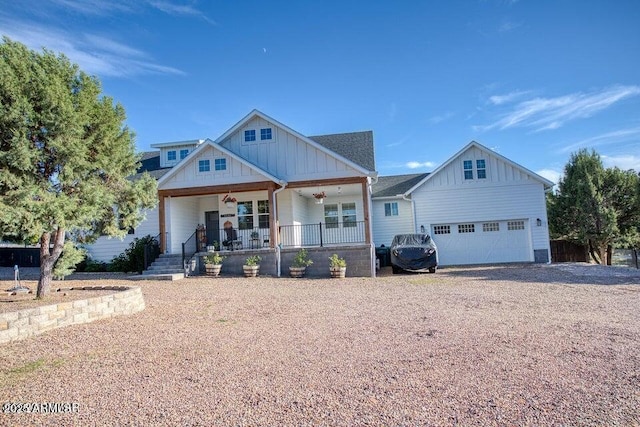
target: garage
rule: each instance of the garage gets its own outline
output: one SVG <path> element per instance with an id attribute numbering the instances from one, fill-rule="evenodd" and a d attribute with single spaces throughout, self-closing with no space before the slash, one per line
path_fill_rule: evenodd
<path id="1" fill-rule="evenodd" d="M 439 265 L 447 265 L 482 264 L 516 262 L 530 262 L 534 261 L 529 226 L 529 221 L 525 219 L 512 219 L 490 221 L 441 224 L 434 224 L 431 228 L 431 234 L 438 248 Z"/>

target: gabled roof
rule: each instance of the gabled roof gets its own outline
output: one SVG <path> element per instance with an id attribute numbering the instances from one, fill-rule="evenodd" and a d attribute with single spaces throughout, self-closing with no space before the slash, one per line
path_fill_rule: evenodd
<path id="1" fill-rule="evenodd" d="M 182 161 L 169 170 L 169 172 L 163 175 L 158 181 L 158 186 L 159 186 L 166 181 L 189 163 L 188 159 L 190 159 L 196 156 L 207 147 L 211 147 L 223 153 L 228 156 L 262 175 L 269 180 L 282 185 L 286 185 L 285 181 L 272 175 L 258 166 L 241 157 L 217 143 L 209 139 L 207 139 L 197 147 Z"/>
<path id="2" fill-rule="evenodd" d="M 373 135 L 373 131 L 362 131 L 360 132 L 355 132 L 325 135 L 308 136 L 310 139 L 333 151 L 370 171 L 375 171 L 375 164 Z"/>
<path id="3" fill-rule="evenodd" d="M 472 140 L 472 141 L 451 157 L 445 162 L 437 168 L 430 174 L 421 180 L 408 190 L 404 195 L 408 195 L 418 188 L 446 167 L 471 147 L 475 147 L 488 152 L 502 161 L 523 172 L 529 175 L 533 178 L 543 183 L 545 190 L 551 189 L 555 184 L 545 178 L 514 162 L 477 142 Z"/>
<path id="4" fill-rule="evenodd" d="M 176 146 L 193 145 L 198 145 L 205 141 L 202 139 L 196 139 L 198 140 L 193 140 L 177 141 L 169 142 L 157 143 L 151 144 L 151 147 L 155 148 L 168 147 Z"/>
<path id="5" fill-rule="evenodd" d="M 430 173 L 422 173 L 420 174 L 411 174 L 388 176 L 383 176 L 379 177 L 377 183 L 372 185 L 372 198 L 395 197 L 405 195 L 405 193 L 419 182 L 428 176 Z"/>
<path id="6" fill-rule="evenodd" d="M 254 109 L 247 115 L 222 135 L 215 140 L 218 146 L 225 139 L 237 131 L 256 116 L 279 127 L 321 151 L 335 158 L 339 159 L 351 167 L 369 176 L 376 176 L 375 168 L 373 169 L 369 169 L 338 152 L 333 150 L 310 138 L 305 136 L 263 113 L 256 109 Z M 373 157 L 373 151 L 372 132 L 371 135 L 371 157 Z M 340 135 L 344 134 L 336 134 Z"/>

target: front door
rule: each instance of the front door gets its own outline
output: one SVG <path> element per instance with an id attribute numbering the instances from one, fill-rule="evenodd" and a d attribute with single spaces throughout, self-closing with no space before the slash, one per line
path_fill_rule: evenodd
<path id="1" fill-rule="evenodd" d="M 220 242 L 219 211 L 209 211 L 205 213 L 205 221 L 206 231 L 207 245 L 212 245 L 214 241 Z"/>

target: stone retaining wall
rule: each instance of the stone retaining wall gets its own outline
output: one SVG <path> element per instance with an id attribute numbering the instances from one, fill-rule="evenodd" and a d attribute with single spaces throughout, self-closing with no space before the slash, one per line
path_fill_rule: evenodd
<path id="1" fill-rule="evenodd" d="M 140 287 L 116 286 L 99 287 L 71 288 L 75 290 L 81 289 L 86 290 L 110 290 L 119 291 L 114 294 L 26 309 L 14 312 L 0 313 L 0 344 L 23 339 L 57 328 L 75 324 L 88 323 L 97 320 L 125 314 L 132 314 L 143 310 L 146 307 Z"/>

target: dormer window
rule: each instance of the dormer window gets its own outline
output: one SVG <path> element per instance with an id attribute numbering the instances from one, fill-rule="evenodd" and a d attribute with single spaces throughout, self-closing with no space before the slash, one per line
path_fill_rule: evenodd
<path id="1" fill-rule="evenodd" d="M 272 129 L 270 128 L 264 128 L 260 130 L 261 134 L 261 140 L 271 140 L 272 138 Z"/>
<path id="2" fill-rule="evenodd" d="M 187 149 L 183 149 L 181 150 L 180 151 L 180 158 L 181 160 L 187 157 L 189 150 Z"/>
<path id="3" fill-rule="evenodd" d="M 245 142 L 249 142 L 256 141 L 256 131 L 254 130 L 245 130 L 244 133 L 244 140 Z"/>
<path id="4" fill-rule="evenodd" d="M 176 152 L 175 150 L 171 150 L 167 152 L 167 160 L 170 161 L 175 161 L 176 159 Z"/>

